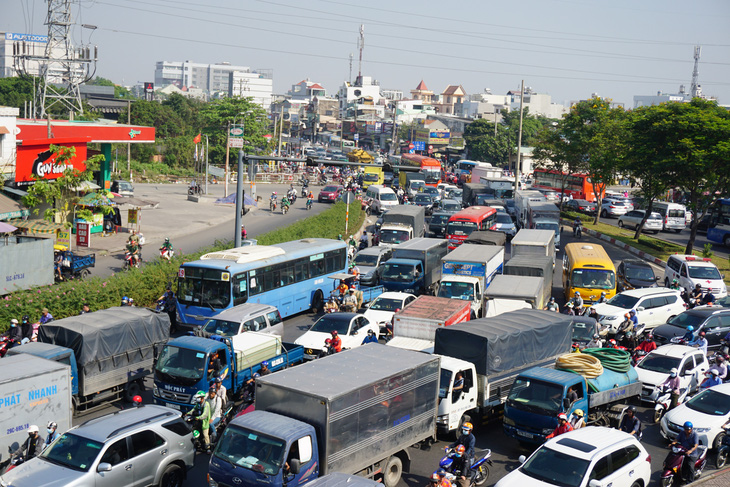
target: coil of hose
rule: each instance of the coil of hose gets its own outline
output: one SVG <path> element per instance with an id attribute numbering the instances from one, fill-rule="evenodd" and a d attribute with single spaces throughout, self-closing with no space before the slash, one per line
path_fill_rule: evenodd
<path id="1" fill-rule="evenodd" d="M 624 373 L 628 372 L 631 366 L 631 356 L 628 351 L 610 348 L 592 348 L 583 350 L 583 354 L 589 355 L 599 359 L 603 367 L 615 372 Z"/>
<path id="2" fill-rule="evenodd" d="M 570 371 L 580 375 L 588 379 L 599 377 L 603 372 L 603 366 L 598 358 L 587 354 L 569 353 L 570 354 L 565 354 L 557 358 L 555 367 L 556 369 Z"/>

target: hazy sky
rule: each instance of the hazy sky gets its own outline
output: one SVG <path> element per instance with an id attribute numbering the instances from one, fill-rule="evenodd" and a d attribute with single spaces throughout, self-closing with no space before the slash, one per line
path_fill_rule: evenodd
<path id="1" fill-rule="evenodd" d="M 100 48 L 97 75 L 128 85 L 153 80 L 155 61 L 221 62 L 274 70 L 274 93 L 283 93 L 305 77 L 322 84 L 332 95 L 349 75 L 349 53 L 353 53 L 353 79 L 358 71 L 357 41 L 360 24 L 364 24 L 365 38 L 362 73 L 378 80 L 383 88 L 402 90 L 408 94 L 423 78 L 429 89 L 439 93 L 449 84 L 462 84 L 468 93 L 481 92 L 488 87 L 497 95 L 519 87 L 521 79 L 536 92 L 551 94 L 557 103 L 587 98 L 594 92 L 631 106 L 634 94 L 676 93 L 681 83 L 689 90 L 693 66 L 693 45 L 703 45 L 699 79 L 705 94 L 718 97 L 721 103 L 730 105 L 730 0 L 524 0 L 517 2 L 482 0 L 450 1 L 410 0 L 388 1 L 286 0 L 73 0 L 73 18 L 76 24 L 97 25 L 89 40 Z M 40 0 L 1 0 L 0 31 L 45 34 L 46 1 Z M 88 43 L 90 31 L 77 26 L 74 30 L 75 43 Z"/>

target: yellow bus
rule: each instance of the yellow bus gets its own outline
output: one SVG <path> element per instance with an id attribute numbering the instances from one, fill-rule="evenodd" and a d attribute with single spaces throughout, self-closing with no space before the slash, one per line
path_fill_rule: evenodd
<path id="1" fill-rule="evenodd" d="M 577 290 L 586 304 L 598 301 L 602 292 L 606 292 L 606 298 L 610 298 L 616 294 L 616 270 L 614 265 L 605 250 L 601 245 L 590 243 L 575 242 L 567 244 L 564 248 L 562 280 L 566 301 L 572 298 Z"/>

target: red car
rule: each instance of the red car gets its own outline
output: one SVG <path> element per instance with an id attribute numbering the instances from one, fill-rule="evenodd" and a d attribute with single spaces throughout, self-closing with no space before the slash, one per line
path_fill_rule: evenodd
<path id="1" fill-rule="evenodd" d="M 327 185 L 319 192 L 318 197 L 318 202 L 334 202 L 340 194 L 344 192 L 344 187 L 341 185 Z"/>

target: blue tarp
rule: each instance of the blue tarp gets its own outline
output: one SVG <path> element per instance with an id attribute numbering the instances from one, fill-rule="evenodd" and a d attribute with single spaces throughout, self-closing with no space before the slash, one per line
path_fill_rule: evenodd
<path id="1" fill-rule="evenodd" d="M 237 194 L 233 193 L 223 198 L 216 199 L 215 204 L 236 204 L 236 195 Z M 244 199 L 243 203 L 246 205 L 258 206 L 255 200 L 248 195 L 244 195 Z"/>

